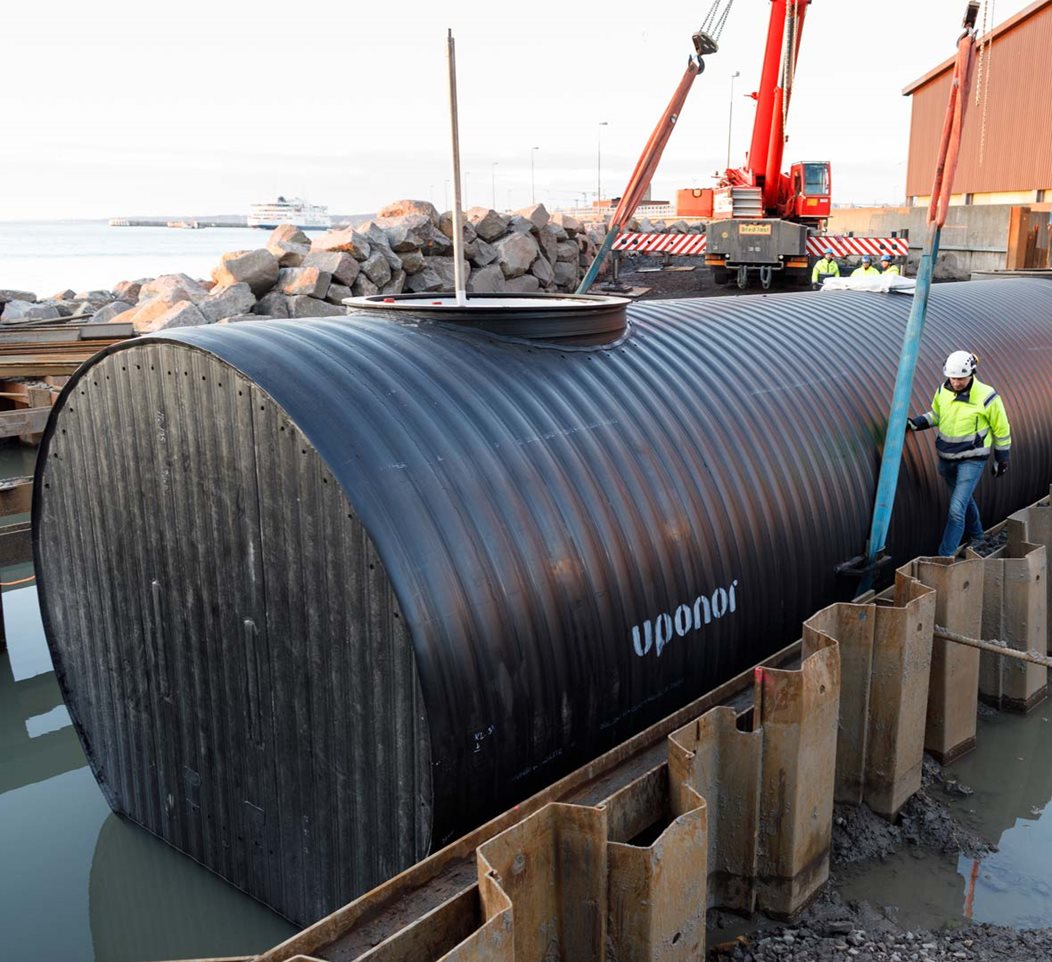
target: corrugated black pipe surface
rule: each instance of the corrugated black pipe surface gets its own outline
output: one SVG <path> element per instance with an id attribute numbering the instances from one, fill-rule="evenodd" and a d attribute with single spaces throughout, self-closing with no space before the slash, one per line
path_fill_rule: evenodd
<path id="1" fill-rule="evenodd" d="M 848 591 L 833 567 L 864 550 L 883 436 L 910 296 L 838 292 L 653 302 L 632 305 L 628 333 L 613 345 L 582 349 L 512 341 L 481 333 L 371 316 L 180 329 L 151 340 L 209 353 L 259 386 L 301 430 L 339 483 L 377 550 L 411 634 L 430 733 L 434 848 L 800 636 L 801 621 Z M 977 495 L 987 525 L 1047 493 L 1052 471 L 1052 282 L 1009 280 L 935 287 L 914 393 L 914 414 L 927 410 L 947 352 L 964 348 L 980 355 L 980 377 L 1001 392 L 1013 425 L 1012 471 L 1003 479 L 984 478 Z M 936 549 L 946 508 L 929 433 L 908 438 L 889 544 L 897 562 Z M 67 600 L 48 592 L 49 560 L 38 544 L 38 571 L 51 621 Z M 53 437 L 81 378 L 90 377 L 91 366 L 68 386 L 48 429 Z M 99 426 L 102 446 L 131 444 L 116 424 Z M 144 349 L 142 342 L 108 352 L 111 358 Z M 47 508 L 48 491 L 37 484 L 37 512 Z M 138 497 L 132 480 L 121 496 Z"/>

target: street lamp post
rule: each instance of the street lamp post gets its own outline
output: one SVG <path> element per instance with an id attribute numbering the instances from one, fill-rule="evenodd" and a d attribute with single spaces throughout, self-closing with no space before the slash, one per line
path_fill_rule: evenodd
<path id="1" fill-rule="evenodd" d="M 597 202 L 601 199 L 602 195 L 601 178 L 601 128 L 608 125 L 608 122 L 598 122 L 597 135 Z"/>
<path id="2" fill-rule="evenodd" d="M 730 169 L 731 155 L 731 138 L 732 132 L 733 110 L 734 80 L 740 76 L 740 71 L 735 71 L 731 76 L 731 88 L 729 106 L 728 133 L 727 152 L 726 169 Z"/>
<path id="3" fill-rule="evenodd" d="M 492 209 L 496 210 L 495 189 L 495 169 L 499 164 L 499 162 L 492 162 L 491 167 L 491 205 Z"/>
<path id="4" fill-rule="evenodd" d="M 534 164 L 535 152 L 541 148 L 535 146 L 530 149 L 531 179 L 531 204 L 536 204 L 535 191 L 535 162 Z"/>

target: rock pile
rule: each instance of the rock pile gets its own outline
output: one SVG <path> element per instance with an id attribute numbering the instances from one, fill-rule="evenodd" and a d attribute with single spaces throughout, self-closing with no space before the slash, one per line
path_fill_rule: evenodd
<path id="1" fill-rule="evenodd" d="M 346 314 L 343 299 L 353 296 L 449 291 L 454 287 L 452 216 L 423 201 L 401 200 L 382 209 L 374 220 L 361 225 L 331 230 L 310 238 L 292 225 L 275 228 L 262 249 L 224 253 L 210 280 L 194 279 L 183 273 L 121 282 L 111 291 L 61 292 L 43 301 L 28 291 L 0 291 L 0 324 L 31 324 L 68 318 L 89 323 L 131 322 L 137 332 L 146 333 L 174 327 L 264 319 L 293 319 Z M 588 227 L 566 214 L 551 215 L 541 204 L 507 215 L 481 206 L 467 211 L 463 231 L 466 287 L 472 293 L 573 292 L 602 240 L 603 226 Z"/>

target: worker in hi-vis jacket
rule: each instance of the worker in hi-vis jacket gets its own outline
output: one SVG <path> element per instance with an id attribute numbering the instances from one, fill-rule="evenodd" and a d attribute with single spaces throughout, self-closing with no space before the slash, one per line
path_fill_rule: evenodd
<path id="1" fill-rule="evenodd" d="M 813 268 L 811 280 L 813 290 L 818 290 L 827 277 L 840 277 L 840 271 L 839 265 L 835 258 L 833 248 L 826 248 L 823 253 L 823 257 L 817 261 Z"/>
<path id="2" fill-rule="evenodd" d="M 852 277 L 859 276 L 880 276 L 880 271 L 873 266 L 871 255 L 862 255 L 860 266 L 854 269 L 851 275 Z"/>
<path id="3" fill-rule="evenodd" d="M 900 275 L 900 271 L 897 265 L 892 263 L 892 258 L 890 255 L 885 253 L 880 257 L 880 264 L 881 272 L 886 275 Z"/>
<path id="4" fill-rule="evenodd" d="M 978 507 L 973 496 L 992 449 L 994 459 L 992 474 L 997 479 L 1007 472 L 1011 445 L 1010 426 L 1003 402 L 996 390 L 976 379 L 977 357 L 966 351 L 955 351 L 948 356 L 943 370 L 946 380 L 935 393 L 931 410 L 908 421 L 908 429 L 914 431 L 937 427 L 936 447 L 939 473 L 951 492 L 947 523 L 937 555 L 951 557 L 957 552 L 963 532 L 969 541 L 982 537 L 983 528 Z"/>

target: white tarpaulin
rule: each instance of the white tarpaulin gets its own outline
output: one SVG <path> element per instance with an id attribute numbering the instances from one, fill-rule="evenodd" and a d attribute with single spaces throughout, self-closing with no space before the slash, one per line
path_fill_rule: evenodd
<path id="1" fill-rule="evenodd" d="M 825 280 L 822 286 L 821 291 L 833 291 L 846 290 L 883 293 L 894 292 L 913 293 L 916 285 L 915 279 L 894 275 L 862 275 L 854 277 L 832 277 Z"/>

